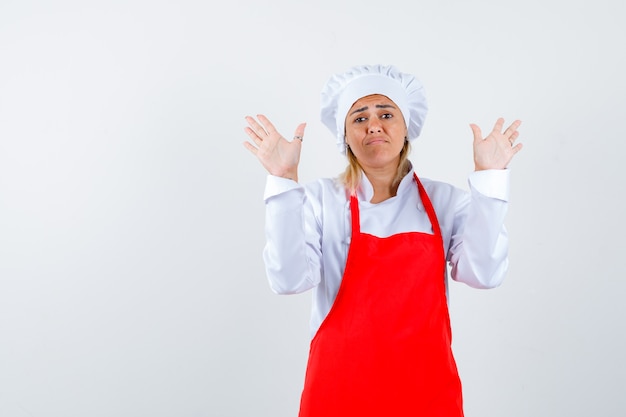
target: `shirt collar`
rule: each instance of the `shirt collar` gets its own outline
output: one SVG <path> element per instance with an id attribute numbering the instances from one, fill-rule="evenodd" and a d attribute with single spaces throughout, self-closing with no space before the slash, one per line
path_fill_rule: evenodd
<path id="1" fill-rule="evenodd" d="M 371 183 L 363 171 L 362 173 L 360 185 L 357 191 L 357 196 L 360 201 L 370 202 L 373 197 L 373 187 Z M 397 192 L 397 194 L 401 194 L 405 192 L 409 187 L 415 187 L 414 180 L 414 170 L 412 164 L 410 164 L 410 169 L 408 173 L 404 176 L 399 185 Z"/>

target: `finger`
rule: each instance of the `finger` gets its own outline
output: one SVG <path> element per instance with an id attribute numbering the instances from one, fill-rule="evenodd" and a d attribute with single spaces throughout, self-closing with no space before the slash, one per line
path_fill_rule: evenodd
<path id="1" fill-rule="evenodd" d="M 254 130 L 249 127 L 245 127 L 244 130 L 249 137 L 254 142 L 259 146 L 261 145 L 263 141 Z"/>
<path id="2" fill-rule="evenodd" d="M 505 130 L 504 135 L 507 136 L 513 135 L 517 130 L 520 125 L 521 125 L 521 121 L 520 120 L 516 120 Z"/>
<path id="3" fill-rule="evenodd" d="M 267 132 L 268 135 L 271 135 L 277 132 L 276 128 L 274 126 L 269 120 L 266 116 L 259 114 L 257 117 Z"/>
<path id="4" fill-rule="evenodd" d="M 252 154 L 256 155 L 258 151 L 259 150 L 250 143 L 248 142 L 243 142 L 244 147 L 249 150 Z"/>
<path id="5" fill-rule="evenodd" d="M 474 124 L 470 124 L 470 127 L 473 133 L 474 138 L 474 142 L 480 141 L 483 139 L 481 130 L 478 126 Z"/>
<path id="6" fill-rule="evenodd" d="M 494 126 L 493 131 L 494 132 L 500 133 L 502 130 L 504 124 L 504 120 L 501 116 L 500 118 L 498 118 Z"/>
<path id="7" fill-rule="evenodd" d="M 268 135 L 268 134 L 264 128 L 253 118 L 249 116 L 244 117 L 248 123 L 250 127 L 259 137 Z"/>
<path id="8" fill-rule="evenodd" d="M 304 132 L 306 127 L 306 123 L 301 123 L 296 129 L 294 133 L 294 139 L 298 139 L 302 141 L 304 136 Z"/>

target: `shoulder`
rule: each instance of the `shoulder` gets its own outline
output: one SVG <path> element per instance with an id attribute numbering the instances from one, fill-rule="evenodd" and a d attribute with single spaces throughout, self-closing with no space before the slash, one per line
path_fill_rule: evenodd
<path id="1" fill-rule="evenodd" d="M 320 178 L 315 180 L 308 183 L 304 184 L 305 189 L 308 194 L 317 195 L 338 195 L 345 196 L 345 188 L 341 182 L 336 178 Z"/>
<path id="2" fill-rule="evenodd" d="M 419 179 L 422 184 L 427 192 L 431 192 L 441 194 L 447 194 L 451 195 L 456 194 L 463 194 L 467 192 L 451 184 L 442 181 L 434 180 L 429 178 L 419 177 Z"/>
<path id="3" fill-rule="evenodd" d="M 469 200 L 469 192 L 461 189 L 449 183 L 420 177 L 420 180 L 428 196 L 432 200 L 433 205 L 437 206 L 448 205 L 452 204 L 456 205 L 460 202 Z"/>
<path id="4" fill-rule="evenodd" d="M 309 202 L 315 205 L 324 206 L 328 208 L 334 207 L 339 204 L 342 205 L 348 200 L 345 188 L 341 182 L 336 178 L 320 178 L 303 185 Z"/>

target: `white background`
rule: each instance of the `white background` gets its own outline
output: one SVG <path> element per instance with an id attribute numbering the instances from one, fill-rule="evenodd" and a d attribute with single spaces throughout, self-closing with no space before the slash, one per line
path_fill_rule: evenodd
<path id="1" fill-rule="evenodd" d="M 299 122 L 308 121 L 300 173 L 303 182 L 340 173 L 345 163 L 318 118 L 319 90 L 331 74 L 358 64 L 391 63 L 423 80 L 431 110 L 411 157 L 420 175 L 450 182 L 464 189 L 472 165 L 470 121 L 488 131 L 497 117 L 523 120 L 520 141 L 526 146 L 512 163 L 512 195 L 508 221 L 511 269 L 502 287 L 487 292 L 452 283 L 450 289 L 455 352 L 464 384 L 467 417 L 618 416 L 626 414 L 625 270 L 623 253 L 626 128 L 626 6 L 622 0 L 428 1 L 254 1 L 53 1 L 3 0 L 0 4 L 0 417 L 199 416 L 296 416 L 308 350 L 309 295 L 277 296 L 269 290 L 262 263 L 265 171 L 242 145 L 245 114 L 266 113 L 287 138 Z"/>

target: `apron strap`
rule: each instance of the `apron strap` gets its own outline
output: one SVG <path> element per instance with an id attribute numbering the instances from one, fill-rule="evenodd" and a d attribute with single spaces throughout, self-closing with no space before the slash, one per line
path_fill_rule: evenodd
<path id="1" fill-rule="evenodd" d="M 353 237 L 360 232 L 360 223 L 359 204 L 356 195 L 352 194 L 350 197 L 351 220 L 352 224 L 352 235 Z"/>
<path id="2" fill-rule="evenodd" d="M 417 183 L 419 194 L 428 216 L 432 226 L 434 235 L 441 237 L 441 232 L 439 223 L 433 206 L 422 184 L 414 172 L 414 177 Z"/>

